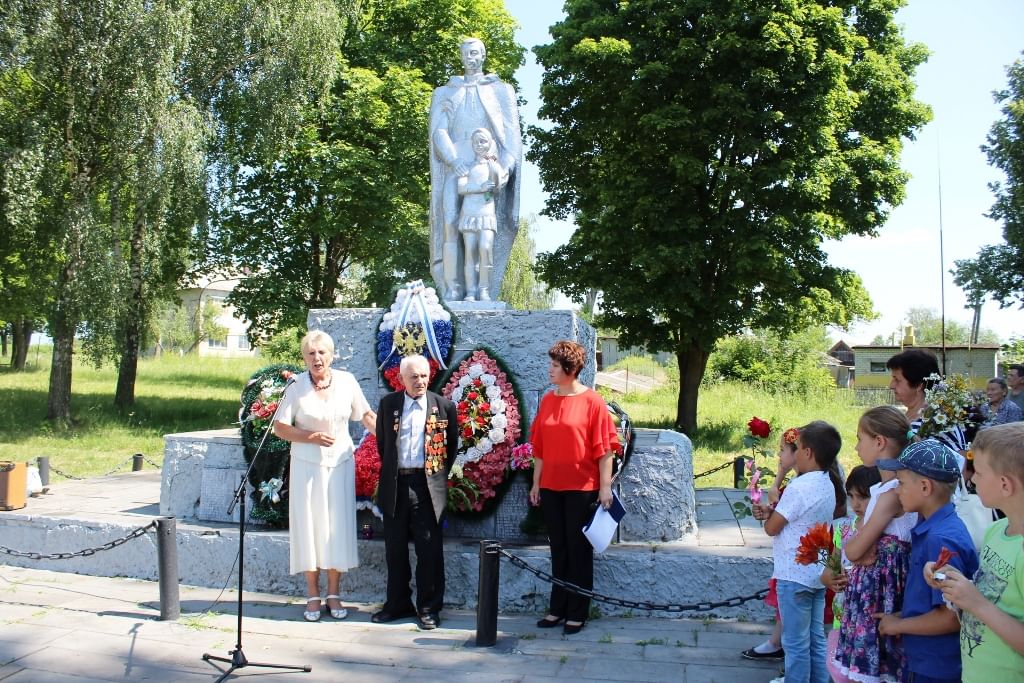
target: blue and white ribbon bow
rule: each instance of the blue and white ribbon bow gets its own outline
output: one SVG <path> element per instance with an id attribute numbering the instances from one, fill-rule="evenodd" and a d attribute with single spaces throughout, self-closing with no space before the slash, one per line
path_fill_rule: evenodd
<path id="1" fill-rule="evenodd" d="M 416 280 L 405 284 L 404 289 L 408 292 L 393 329 L 398 330 L 410 322 L 418 323 L 424 331 L 430 356 L 436 360 L 442 369 L 447 369 L 436 338 L 424 294 L 426 289 L 422 280 Z M 393 338 L 391 350 L 378 369 L 383 369 L 392 355 L 396 354 L 397 346 Z"/>

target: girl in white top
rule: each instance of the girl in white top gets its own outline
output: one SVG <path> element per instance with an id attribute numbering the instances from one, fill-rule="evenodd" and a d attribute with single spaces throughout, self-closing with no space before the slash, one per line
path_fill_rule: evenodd
<path id="1" fill-rule="evenodd" d="M 846 498 L 843 484 L 828 471 L 840 449 L 841 439 L 835 428 L 820 420 L 800 428 L 797 444 L 796 461 L 797 477 L 789 484 L 774 510 L 770 505 L 753 505 L 754 518 L 764 521 L 764 529 L 773 539 L 773 578 L 777 579 L 777 591 L 782 623 L 782 644 L 784 651 L 786 679 L 824 683 L 829 680 L 826 664 L 826 642 L 823 624 L 825 589 L 819 580 L 820 569 L 817 564 L 801 565 L 796 560 L 801 537 L 817 524 L 830 525 L 838 497 Z"/>
<path id="2" fill-rule="evenodd" d="M 844 552 L 853 566 L 849 571 L 837 647 L 832 664 L 849 680 L 861 683 L 874 683 L 878 681 L 900 681 L 905 660 L 900 639 L 879 635 L 874 613 L 900 611 L 909 567 L 910 531 L 917 522 L 917 513 L 903 513 L 895 489 L 898 483 L 891 472 L 881 472 L 881 482 L 872 486 L 863 521 L 844 545 Z M 910 424 L 905 415 L 894 406 L 882 406 L 866 410 L 858 424 L 858 438 L 855 450 L 865 466 L 874 467 L 879 458 L 896 458 L 909 441 Z"/>
<path id="3" fill-rule="evenodd" d="M 375 431 L 376 417 L 352 374 L 329 367 L 334 355 L 333 339 L 322 331 L 312 331 L 302 339 L 302 353 L 308 372 L 300 374 L 287 390 L 276 415 L 274 434 L 292 443 L 289 472 L 289 529 L 291 573 L 304 572 L 307 584 L 307 599 L 303 615 L 307 621 L 319 621 L 322 611 L 319 582 L 320 570 L 327 573 L 327 605 L 332 617 L 342 620 L 347 614 L 339 597 L 341 573 L 358 565 L 356 542 L 354 448 L 348 429 L 348 421 L 361 421 L 366 430 Z"/>

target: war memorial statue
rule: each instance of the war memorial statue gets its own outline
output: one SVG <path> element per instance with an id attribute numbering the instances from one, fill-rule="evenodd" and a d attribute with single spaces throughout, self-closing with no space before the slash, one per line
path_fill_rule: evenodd
<path id="1" fill-rule="evenodd" d="M 434 90 L 429 118 L 431 187 L 430 226 L 431 273 L 441 296 L 448 301 L 488 301 L 497 298 L 518 226 L 520 173 L 522 161 L 522 142 L 515 90 L 497 76 L 482 71 L 487 49 L 479 39 L 464 40 L 460 47 L 464 75 L 452 77 L 447 84 Z M 479 148 L 474 150 L 474 132 Z"/>

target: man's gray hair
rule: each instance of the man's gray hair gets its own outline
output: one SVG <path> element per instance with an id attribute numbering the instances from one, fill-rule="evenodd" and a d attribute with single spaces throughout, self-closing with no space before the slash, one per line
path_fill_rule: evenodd
<path id="1" fill-rule="evenodd" d="M 419 365 L 425 368 L 429 371 L 429 362 L 425 356 L 417 354 L 412 354 L 402 358 L 400 362 L 400 374 L 404 374 L 407 368 L 415 365 Z"/>

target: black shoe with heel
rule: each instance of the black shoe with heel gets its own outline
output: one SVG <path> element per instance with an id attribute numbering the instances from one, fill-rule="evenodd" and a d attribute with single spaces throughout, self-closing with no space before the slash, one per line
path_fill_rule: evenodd
<path id="1" fill-rule="evenodd" d="M 553 628 L 561 624 L 565 621 L 565 617 L 558 617 L 554 619 L 550 619 L 546 617 L 541 619 L 537 623 L 537 628 Z"/>
<path id="2" fill-rule="evenodd" d="M 567 623 L 563 626 L 563 635 L 573 635 L 578 633 L 585 627 L 586 623 L 585 621 L 574 625 Z"/>

